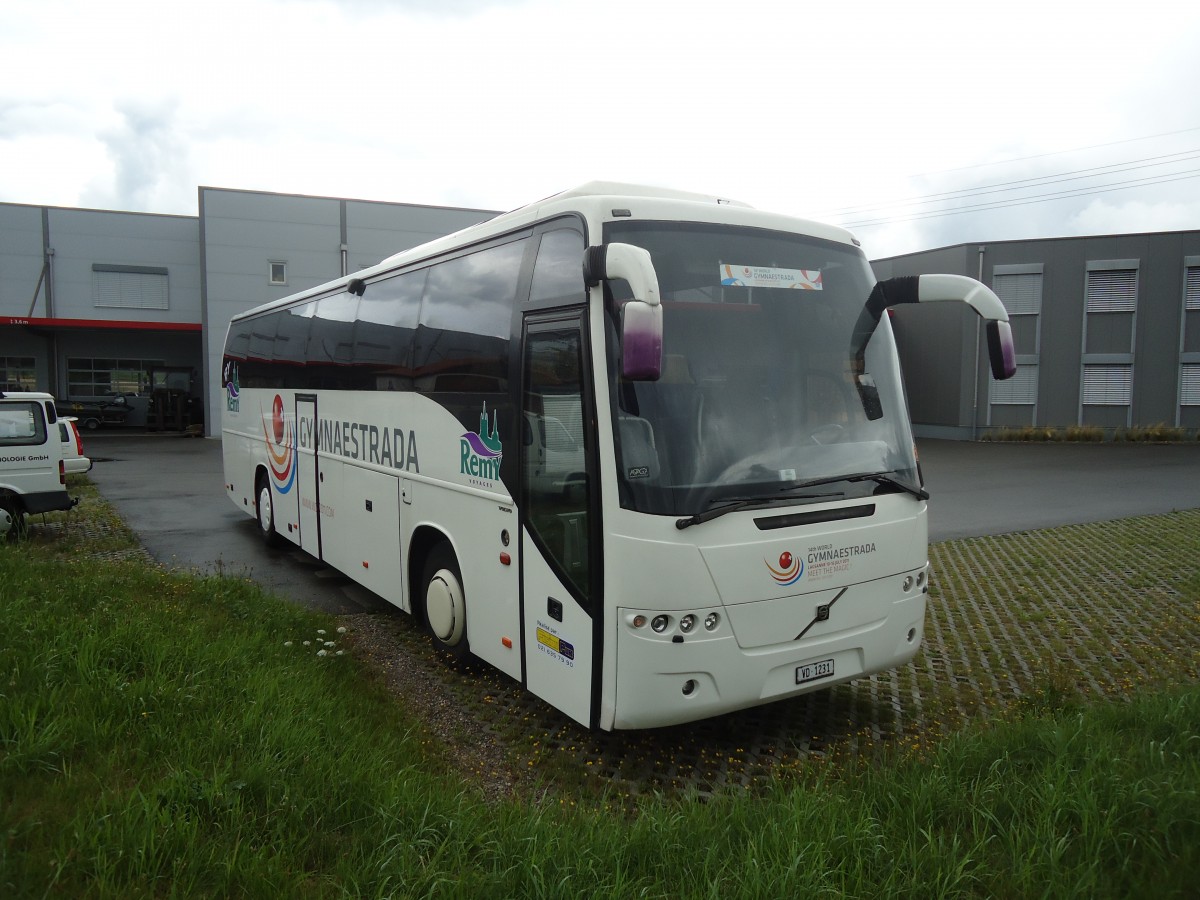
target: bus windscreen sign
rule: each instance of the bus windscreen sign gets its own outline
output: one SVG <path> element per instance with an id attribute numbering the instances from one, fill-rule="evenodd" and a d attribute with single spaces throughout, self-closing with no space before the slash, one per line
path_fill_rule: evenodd
<path id="1" fill-rule="evenodd" d="M 746 287 L 781 288 L 807 290 L 822 290 L 822 274 L 820 270 L 809 270 L 727 264 L 721 264 L 719 274 L 721 285 L 727 287 Z"/>

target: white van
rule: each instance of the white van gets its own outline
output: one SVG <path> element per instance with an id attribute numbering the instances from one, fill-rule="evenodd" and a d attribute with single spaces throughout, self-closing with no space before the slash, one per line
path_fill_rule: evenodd
<path id="1" fill-rule="evenodd" d="M 0 392 L 0 533 L 11 537 L 23 534 L 25 514 L 69 509 L 76 503 L 67 494 L 62 445 L 57 424 L 58 418 L 53 398 L 49 393 L 33 392 Z"/>

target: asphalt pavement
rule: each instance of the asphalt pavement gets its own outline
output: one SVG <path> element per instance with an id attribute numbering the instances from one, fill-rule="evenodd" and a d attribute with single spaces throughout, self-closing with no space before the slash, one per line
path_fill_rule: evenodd
<path id="1" fill-rule="evenodd" d="M 923 440 L 918 443 L 922 469 L 928 490 L 930 540 L 938 541 L 1200 508 L 1200 442 L 1166 444 L 977 443 Z M 85 450 L 95 462 L 90 477 L 157 561 L 170 567 L 248 576 L 271 590 L 303 604 L 337 614 L 392 609 L 384 601 L 295 548 L 271 549 L 261 543 L 254 520 L 236 509 L 224 494 L 220 440 L 158 434 L 149 435 L 102 432 L 85 436 Z"/>

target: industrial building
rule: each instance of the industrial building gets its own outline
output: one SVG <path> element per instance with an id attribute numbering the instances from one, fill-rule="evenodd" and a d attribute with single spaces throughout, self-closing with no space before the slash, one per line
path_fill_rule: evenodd
<path id="1" fill-rule="evenodd" d="M 872 262 L 878 278 L 937 272 L 974 276 L 990 286 L 1004 302 L 1012 323 L 1018 363 L 1016 376 L 1004 382 L 991 381 L 976 317 L 957 304 L 899 308 L 893 316 L 913 421 L 918 435 L 968 440 L 1002 428 L 1087 426 L 1111 434 L 1137 427 L 1171 426 L 1194 431 L 1200 427 L 1200 230 L 963 244 Z"/>
<path id="2" fill-rule="evenodd" d="M 490 211 L 199 187 L 197 217 L 0 203 L 0 388 L 51 391 L 68 413 L 101 405 L 127 426 L 174 427 L 204 423 L 204 434 L 218 434 L 222 343 L 231 315 L 374 264 L 389 255 L 494 216 Z M 977 277 L 995 290 L 1010 311 L 1018 356 L 1017 376 L 1006 382 L 991 382 L 977 318 L 960 305 L 898 308 L 893 316 L 917 435 L 971 440 L 999 428 L 1097 426 L 1106 432 L 1160 424 L 1200 430 L 1200 230 L 964 244 L 873 261 L 878 278 L 943 271 Z M 157 386 L 177 407 L 160 402 L 152 414 L 148 396 Z"/>

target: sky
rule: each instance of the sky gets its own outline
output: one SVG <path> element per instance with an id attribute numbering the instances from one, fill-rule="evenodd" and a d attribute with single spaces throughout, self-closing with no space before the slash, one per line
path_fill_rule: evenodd
<path id="1" fill-rule="evenodd" d="M 1028 238 L 1200 228 L 1200 10 L 1181 2 L 884 2 L 571 0 L 0 0 L 0 202 L 197 215 L 197 185 L 506 211 L 594 179 L 656 185 L 741 200 L 761 209 L 847 225 L 873 259 L 954 244 Z"/>

